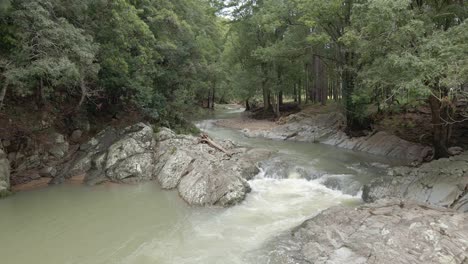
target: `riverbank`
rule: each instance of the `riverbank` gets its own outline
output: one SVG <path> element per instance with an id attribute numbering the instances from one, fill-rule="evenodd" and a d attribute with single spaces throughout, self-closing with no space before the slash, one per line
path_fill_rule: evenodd
<path id="1" fill-rule="evenodd" d="M 326 264 L 334 263 L 339 264 L 368 264 L 372 263 L 387 264 L 439 264 L 443 263 L 458 264 L 465 264 L 468 259 L 468 219 L 467 214 L 457 214 L 450 210 L 431 207 L 420 203 L 383 200 L 378 203 L 365 205 L 355 208 L 341 206 L 333 207 L 306 221 L 297 227 L 278 236 L 267 243 L 258 255 L 263 257 L 252 258 L 258 263 L 270 263 L 274 264 L 289 263 L 305 264 L 307 263 Z"/>
<path id="2" fill-rule="evenodd" d="M 395 117 L 384 120 L 378 123 L 372 131 L 362 131 L 363 136 L 359 137 L 348 137 L 344 131 L 345 125 L 345 118 L 336 107 L 335 105 L 323 106 L 313 105 L 306 107 L 298 113 L 282 117 L 278 121 L 266 120 L 260 120 L 252 118 L 250 113 L 247 112 L 240 117 L 233 119 L 218 120 L 215 124 L 223 127 L 240 130 L 246 137 L 259 137 L 277 140 L 289 140 L 293 141 L 321 143 L 341 148 L 359 151 L 400 160 L 410 164 L 418 164 L 432 160 L 433 156 L 432 146 L 427 145 L 427 135 L 421 132 L 419 140 L 413 136 L 405 137 L 415 141 L 409 141 L 396 136 L 402 133 L 401 129 L 397 130 L 394 126 L 389 125 Z M 454 147 L 449 150 L 454 155 L 458 154 L 463 150 L 459 147 Z M 412 121 L 407 121 L 408 117 L 401 116 L 403 122 L 415 122 L 413 117 Z M 413 135 L 415 128 L 407 128 L 408 134 Z M 423 131 L 426 131 L 425 124 Z M 461 133 L 459 130 L 457 135 Z"/>

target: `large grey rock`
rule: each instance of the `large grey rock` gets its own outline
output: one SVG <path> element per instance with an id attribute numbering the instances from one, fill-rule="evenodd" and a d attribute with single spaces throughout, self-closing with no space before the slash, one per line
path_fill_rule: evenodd
<path id="1" fill-rule="evenodd" d="M 136 182 L 154 179 L 155 147 L 156 143 L 153 137 L 153 130 L 150 126 L 140 123 L 121 130 L 118 130 L 113 128 L 109 128 L 101 132 L 86 143 L 80 146 L 80 149 L 69 162 L 64 165 L 58 177 L 54 179 L 53 183 L 60 183 L 67 178 L 84 173 L 87 174 L 85 181 L 90 184 L 96 184 L 104 181 L 123 182 Z"/>
<path id="2" fill-rule="evenodd" d="M 165 157 L 161 157 L 160 167 L 162 167 L 158 171 L 158 179 L 161 185 L 165 189 L 172 189 L 177 187 L 182 177 L 189 173 L 192 166 L 190 166 L 195 159 L 184 151 L 174 148 L 174 151 L 169 151 L 165 153 Z"/>
<path id="3" fill-rule="evenodd" d="M 322 264 L 361 264 L 365 263 L 394 264 L 414 264 L 449 263 L 458 264 L 467 263 L 468 259 L 468 215 L 455 212 L 451 210 L 437 209 L 414 203 L 386 202 L 366 205 L 356 208 L 352 208 L 343 206 L 331 208 L 308 220 L 298 227 L 272 240 L 261 250 L 254 252 L 257 257 L 252 257 L 252 263 L 264 263 L 279 264 L 288 263 L 303 264 L 307 263 Z"/>
<path id="4" fill-rule="evenodd" d="M 354 138 L 350 138 L 342 131 L 345 126 L 345 117 L 339 113 L 318 114 L 313 116 L 305 116 L 300 113 L 288 117 L 282 121 L 283 124 L 270 130 L 264 131 L 260 130 L 252 131 L 246 129 L 242 132 L 249 137 L 262 137 L 280 140 L 289 140 L 305 142 L 312 142 L 321 143 L 347 149 L 371 153 L 372 154 L 394 158 L 409 162 L 420 162 L 430 158 L 432 149 L 428 147 L 406 141 L 388 133 L 384 132 L 380 132 L 372 133 L 367 136 Z"/>
<path id="5" fill-rule="evenodd" d="M 367 202 L 372 202 L 384 198 L 397 198 L 422 202 L 444 207 L 450 207 L 461 211 L 468 212 L 467 194 L 468 192 L 468 154 L 464 154 L 459 156 L 434 161 L 424 164 L 418 168 L 402 167 L 391 169 L 388 176 L 376 179 L 369 184 L 364 186 L 363 193 L 363 199 Z"/>
<path id="6" fill-rule="evenodd" d="M 270 156 L 270 151 L 240 147 L 229 141 L 218 141 L 231 155 L 226 154 L 208 145 L 200 143 L 198 139 L 192 136 L 179 136 L 167 129 L 163 129 L 154 136 L 159 139 L 157 164 L 155 165 L 157 178 L 163 188 L 168 189 L 173 189 L 177 188 L 180 195 L 188 204 L 202 206 L 210 205 L 223 206 L 229 206 L 242 201 L 250 190 L 247 180 L 258 174 L 257 162 Z"/>
<path id="7" fill-rule="evenodd" d="M 98 184 L 106 181 L 119 182 L 139 182 L 157 179 L 164 189 L 177 189 L 181 197 L 190 205 L 205 206 L 230 206 L 243 200 L 250 189 L 247 180 L 258 174 L 257 162 L 270 156 L 270 151 L 240 147 L 229 141 L 223 141 L 219 142 L 232 156 L 222 152 L 206 144 L 200 143 L 198 138 L 191 136 L 177 135 L 169 129 L 163 128 L 156 135 L 150 126 L 141 123 L 122 130 L 108 128 L 81 146 L 80 149 L 68 163 L 64 165 L 58 176 L 54 178 L 53 183 L 61 183 L 67 178 L 81 174 L 86 174 L 85 182 L 89 184 Z"/>
<path id="8" fill-rule="evenodd" d="M 10 184 L 10 166 L 9 161 L 5 153 L 1 148 L 0 150 L 0 198 L 9 194 Z"/>

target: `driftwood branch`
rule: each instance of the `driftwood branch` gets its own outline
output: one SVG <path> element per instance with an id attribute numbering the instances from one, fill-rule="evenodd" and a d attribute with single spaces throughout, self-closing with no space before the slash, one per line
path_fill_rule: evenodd
<path id="1" fill-rule="evenodd" d="M 230 157 L 232 156 L 232 153 L 229 152 L 217 143 L 215 142 L 211 139 L 205 134 L 201 134 L 199 143 L 204 143 L 209 145 L 214 148 L 224 153 Z"/>

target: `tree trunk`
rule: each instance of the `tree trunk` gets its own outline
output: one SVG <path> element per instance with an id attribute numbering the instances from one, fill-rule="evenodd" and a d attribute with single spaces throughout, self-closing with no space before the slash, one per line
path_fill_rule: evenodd
<path id="1" fill-rule="evenodd" d="M 45 99 L 44 86 L 43 79 L 44 78 L 40 77 L 39 88 L 38 86 L 37 96 L 37 104 L 41 109 L 45 104 Z"/>
<path id="2" fill-rule="evenodd" d="M 272 105 L 273 111 L 275 115 L 277 118 L 280 117 L 279 100 L 279 92 L 277 95 L 275 92 L 271 98 Z"/>
<path id="3" fill-rule="evenodd" d="M 267 66 L 264 62 L 261 66 L 261 68 L 263 76 L 262 84 L 263 100 L 264 110 L 265 112 L 269 110 L 270 108 L 269 90 L 267 87 L 267 75 L 268 71 Z"/>
<path id="4" fill-rule="evenodd" d="M 298 101 L 297 86 L 299 85 L 295 84 L 294 85 L 294 91 L 293 89 L 294 95 L 294 102 L 297 103 Z"/>
<path id="5" fill-rule="evenodd" d="M 298 87 L 298 103 L 301 104 L 302 102 L 302 94 L 301 90 L 302 92 L 302 87 L 301 80 L 299 80 Z"/>
<path id="6" fill-rule="evenodd" d="M 433 133 L 433 137 L 434 157 L 437 159 L 442 158 L 449 157 L 448 145 L 450 137 L 451 125 L 446 122 L 449 118 L 449 106 L 445 105 L 435 96 L 431 94 L 429 101 L 432 117 Z"/>
<path id="7" fill-rule="evenodd" d="M 80 100 L 76 107 L 75 108 L 75 112 L 78 112 L 85 101 L 87 93 L 87 89 L 83 79 L 80 81 L 81 95 Z"/>
<path id="8" fill-rule="evenodd" d="M 280 91 L 278 97 L 278 102 L 279 106 L 282 106 L 283 104 L 283 93 L 284 92 Z"/>
<path id="9" fill-rule="evenodd" d="M 246 111 L 250 111 L 251 109 L 251 107 L 249 103 L 249 99 L 246 99 L 245 102 Z"/>
<path id="10" fill-rule="evenodd" d="M 313 58 L 314 70 L 314 78 L 315 82 L 314 84 L 315 96 L 315 100 L 313 101 L 320 102 L 323 106 L 324 104 L 325 106 L 328 95 L 328 86 L 326 73 L 325 68 L 325 66 L 321 58 L 315 55 Z"/>
<path id="11" fill-rule="evenodd" d="M 306 105 L 308 103 L 310 86 L 309 71 L 309 66 L 306 62 L 305 66 L 305 70 L 304 87 L 305 97 L 305 101 Z"/>
<path id="12" fill-rule="evenodd" d="M 212 89 L 211 98 L 211 104 L 212 102 L 211 106 L 211 109 L 214 109 L 215 103 L 215 84 L 214 84 Z"/>
<path id="13" fill-rule="evenodd" d="M 346 132 L 349 135 L 353 136 L 354 132 L 356 132 L 365 128 L 363 124 L 356 115 L 356 109 L 352 97 L 354 90 L 356 75 L 351 68 L 353 64 L 354 58 L 354 54 L 350 52 L 345 52 L 345 64 L 343 72 L 342 85 L 343 95 L 344 99 L 344 103 L 346 114 L 347 123 Z"/>
<path id="14" fill-rule="evenodd" d="M 2 90 L 0 92 L 0 111 L 3 107 L 4 103 L 4 98 L 5 98 L 8 86 L 8 82 L 5 78 L 4 83 L 2 87 Z"/>

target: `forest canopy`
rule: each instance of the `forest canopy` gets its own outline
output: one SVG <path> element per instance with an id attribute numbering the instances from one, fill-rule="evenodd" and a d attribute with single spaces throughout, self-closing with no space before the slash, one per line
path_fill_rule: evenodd
<path id="1" fill-rule="evenodd" d="M 432 111 L 433 143 L 437 158 L 447 156 L 452 124 L 467 120 L 466 106 L 468 74 L 468 26 L 465 19 L 468 14 L 466 1 L 458 0 L 194 0 L 1 0 L 0 5 L 0 108 L 32 98 L 39 108 L 49 105 L 68 108 L 61 110 L 71 115 L 82 111 L 95 113 L 131 106 L 144 111 L 155 110 L 160 119 L 169 119 L 177 112 L 197 105 L 213 108 L 215 102 L 242 102 L 249 108 L 259 103 L 264 110 L 280 117 L 283 102 L 328 104 L 331 100 L 340 105 L 347 120 L 346 131 L 350 134 L 369 127 L 373 115 L 398 107 L 427 105 Z"/>

